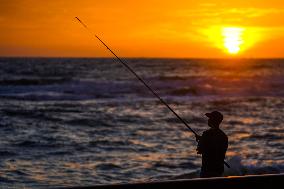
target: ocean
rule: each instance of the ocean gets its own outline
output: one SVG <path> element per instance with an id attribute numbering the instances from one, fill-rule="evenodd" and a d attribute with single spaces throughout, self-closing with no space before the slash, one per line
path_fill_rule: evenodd
<path id="1" fill-rule="evenodd" d="M 0 185 L 5 188 L 45 188 L 69 186 L 84 186 L 102 184 L 140 182 L 173 179 L 182 177 L 195 178 L 200 174 L 201 156 L 196 153 L 196 142 L 193 134 L 128 71 L 114 59 L 108 58 L 0 58 Z M 225 160 L 233 167 L 225 170 L 225 175 L 244 175 L 253 174 L 284 173 L 284 59 L 190 59 L 128 58 L 124 60 L 199 134 L 208 129 L 205 113 L 217 110 L 223 113 L 224 120 L 220 128 L 229 136 L 229 146 Z"/>

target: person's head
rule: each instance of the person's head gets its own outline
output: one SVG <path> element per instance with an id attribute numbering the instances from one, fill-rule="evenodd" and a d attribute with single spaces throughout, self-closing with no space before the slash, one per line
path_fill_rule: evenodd
<path id="1" fill-rule="evenodd" d="M 218 111 L 214 111 L 210 113 L 206 113 L 205 115 L 209 118 L 208 121 L 208 126 L 210 126 L 212 128 L 219 128 L 219 126 L 223 119 L 223 115 Z"/>

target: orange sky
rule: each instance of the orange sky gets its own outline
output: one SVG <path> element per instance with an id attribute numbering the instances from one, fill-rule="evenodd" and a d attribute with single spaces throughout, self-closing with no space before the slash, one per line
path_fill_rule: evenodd
<path id="1" fill-rule="evenodd" d="M 90 35 L 77 23 L 74 17 L 78 16 L 88 25 L 90 29 L 100 37 L 121 57 L 173 57 L 220 58 L 233 56 L 222 49 L 223 43 L 221 29 L 225 27 L 238 27 L 244 29 L 242 42 L 244 47 L 236 57 L 259 58 L 284 57 L 284 0 L 238 0 L 234 1 L 228 0 L 179 0 L 173 1 L 151 0 L 138 1 L 128 0 L 77 0 L 51 0 L 47 1 L 31 0 L 1 0 L 0 11 L 0 56 L 45 56 L 68 57 L 103 57 L 112 55 L 97 41 L 92 39 Z"/>

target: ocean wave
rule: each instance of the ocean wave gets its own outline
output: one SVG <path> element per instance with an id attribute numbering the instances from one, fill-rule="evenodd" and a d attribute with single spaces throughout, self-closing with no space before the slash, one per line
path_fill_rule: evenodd
<path id="1" fill-rule="evenodd" d="M 128 142 L 128 144 L 124 141 L 117 141 L 109 140 L 105 140 L 101 139 L 103 140 L 99 140 L 91 141 L 89 142 L 89 146 L 93 147 L 104 146 L 112 146 L 116 147 L 121 146 L 126 146 L 130 144 Z"/>
<path id="2" fill-rule="evenodd" d="M 181 88 L 173 90 L 172 90 L 168 93 L 175 96 L 179 96 L 192 95 L 196 95 L 194 96 L 198 95 L 198 89 L 193 87 L 183 87 L 185 88 Z"/>
<path id="3" fill-rule="evenodd" d="M 96 164 L 96 169 L 102 170 L 106 170 L 107 172 L 107 170 L 112 171 L 115 169 L 122 169 L 122 167 L 116 164 L 112 163 L 101 163 L 97 165 Z"/>
<path id="4" fill-rule="evenodd" d="M 16 156 L 19 154 L 15 152 L 10 150 L 0 150 L 0 155 L 1 153 L 0 158 L 7 157 Z"/>
<path id="5" fill-rule="evenodd" d="M 232 156 L 234 157 L 230 157 L 227 161 L 231 168 L 228 168 L 224 166 L 225 167 L 224 176 L 224 177 L 231 176 L 241 176 L 252 175 L 273 174 L 277 174 L 284 173 L 284 166 L 283 164 L 261 165 L 244 165 L 242 162 L 241 157 L 237 156 Z M 185 164 L 186 165 L 181 167 L 186 168 L 194 168 L 195 170 L 191 170 L 190 172 L 186 172 L 182 174 L 178 174 L 174 175 L 169 174 L 163 175 L 163 174 L 147 179 L 152 181 L 165 180 L 187 179 L 199 178 L 200 172 L 200 170 L 196 170 L 197 169 L 196 165 L 190 163 L 189 165 Z M 176 165 L 169 165 L 157 164 L 157 166 L 166 166 L 172 168 L 177 168 Z"/>
<path id="6" fill-rule="evenodd" d="M 14 180 L 13 180 L 0 176 L 0 183 L 3 183 L 1 184 L 6 183 L 13 183 L 16 181 Z"/>
<path id="7" fill-rule="evenodd" d="M 0 85 L 18 86 L 25 85 L 47 85 L 56 84 L 60 84 L 69 80 L 70 79 L 64 78 L 36 78 L 32 79 L 17 79 L 7 80 L 9 79 L 0 80 Z"/>
<path id="8" fill-rule="evenodd" d="M 26 140 L 24 141 L 18 142 L 13 145 L 13 146 L 18 147 L 39 147 L 48 148 L 52 148 L 57 147 L 55 148 L 62 146 L 61 144 L 55 143 L 46 142 L 38 141 L 30 140 Z"/>
<path id="9" fill-rule="evenodd" d="M 167 81 L 182 80 L 188 80 L 189 78 L 189 77 L 175 76 L 161 76 L 157 78 L 159 79 L 157 80 Z"/>
<path id="10" fill-rule="evenodd" d="M 236 176 L 251 175 L 270 174 L 276 174 L 283 173 L 284 171 L 284 165 L 282 164 L 261 165 L 249 164 L 243 164 L 242 162 L 242 158 L 239 156 L 234 156 L 229 159 L 228 160 L 228 164 L 232 167 L 230 168 L 225 167 L 225 170 L 224 175 L 227 176 Z"/>
<path id="11" fill-rule="evenodd" d="M 270 133 L 267 133 L 263 134 L 253 134 L 249 136 L 249 139 L 269 139 L 278 140 L 283 139 L 283 137 L 275 134 Z"/>
<path id="12" fill-rule="evenodd" d="M 163 162 L 157 162 L 152 166 L 156 168 L 163 167 L 171 169 L 184 168 L 193 169 L 197 168 L 197 165 L 193 164 L 195 163 L 187 162 L 183 162 L 178 164 L 174 164 Z"/>
<path id="13" fill-rule="evenodd" d="M 81 100 L 98 99 L 133 98 L 143 97 L 152 98 L 151 93 L 135 79 L 127 80 L 119 80 L 109 81 L 90 79 L 77 79 L 68 80 L 58 78 L 60 79 L 32 79 L 4 80 L 0 81 L 0 97 L 4 98 L 24 100 Z M 159 77 L 149 79 L 149 84 L 160 96 L 179 97 L 185 97 L 192 96 L 199 97 L 216 95 L 214 96 L 249 96 L 253 97 L 262 96 L 284 96 L 284 90 L 279 90 L 283 84 L 283 77 L 257 78 L 243 78 L 236 81 L 230 78 L 221 78 L 200 77 L 192 78 L 189 80 L 180 76 L 172 76 L 167 80 L 161 81 Z"/>

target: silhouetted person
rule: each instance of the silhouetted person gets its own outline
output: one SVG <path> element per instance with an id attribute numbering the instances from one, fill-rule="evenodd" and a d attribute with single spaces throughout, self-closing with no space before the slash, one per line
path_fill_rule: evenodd
<path id="1" fill-rule="evenodd" d="M 202 136 L 197 136 L 196 139 L 198 143 L 197 152 L 198 154 L 202 154 L 202 166 L 201 170 L 200 177 L 204 178 L 207 177 L 219 177 L 223 175 L 224 169 L 224 162 L 225 156 L 228 146 L 228 138 L 224 132 L 219 128 L 219 126 L 223 119 L 223 115 L 220 112 L 216 111 L 212 111 L 214 112 L 204 114 L 209 118 L 208 121 L 208 126 L 211 127 L 211 128 L 203 132 Z"/>

